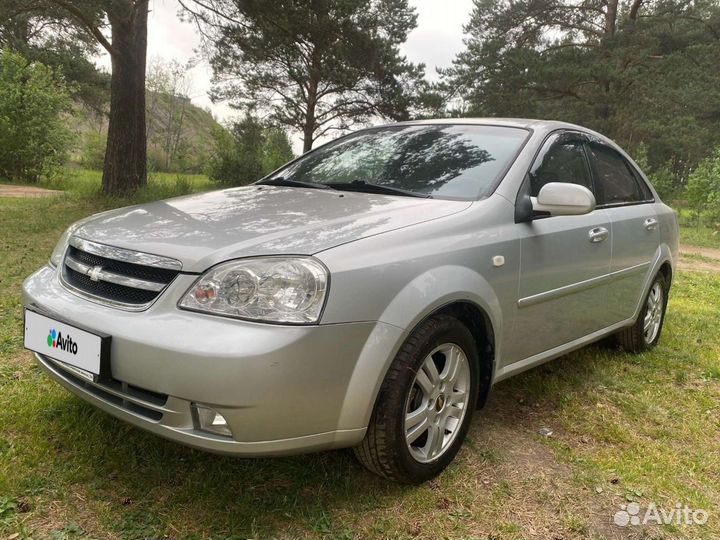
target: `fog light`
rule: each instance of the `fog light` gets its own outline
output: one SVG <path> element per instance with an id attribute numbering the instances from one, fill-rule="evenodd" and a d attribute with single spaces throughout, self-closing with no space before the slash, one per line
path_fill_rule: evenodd
<path id="1" fill-rule="evenodd" d="M 197 404 L 193 404 L 192 406 L 195 413 L 196 420 L 199 429 L 215 434 L 230 437 L 232 437 L 232 433 L 224 416 L 215 410 L 209 407 Z"/>

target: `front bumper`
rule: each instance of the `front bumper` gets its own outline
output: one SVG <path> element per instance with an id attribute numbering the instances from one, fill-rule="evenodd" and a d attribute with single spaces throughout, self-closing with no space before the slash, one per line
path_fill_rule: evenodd
<path id="1" fill-rule="evenodd" d="M 216 452 L 251 456 L 287 454 L 356 445 L 363 438 L 378 384 L 402 334 L 400 329 L 379 322 L 369 322 L 307 326 L 287 326 L 255 323 L 178 310 L 175 303 L 197 276 L 179 275 L 153 306 L 136 314 L 97 304 L 71 293 L 60 284 L 56 270 L 45 266 L 26 280 L 23 287 L 23 304 L 67 322 L 113 336 L 110 357 L 112 380 L 108 383 L 88 383 L 46 356 L 36 355 L 42 368 L 66 388 L 96 406 L 139 427 L 187 445 Z M 190 408 L 193 403 L 211 406 L 225 417 L 234 436 L 224 437 L 199 430 Z"/>

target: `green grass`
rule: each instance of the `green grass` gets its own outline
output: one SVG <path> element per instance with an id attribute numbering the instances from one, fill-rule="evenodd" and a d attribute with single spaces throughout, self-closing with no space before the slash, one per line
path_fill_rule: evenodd
<path id="1" fill-rule="evenodd" d="M 221 186 L 211 181 L 206 175 L 177 173 L 151 172 L 148 175 L 148 184 L 138 192 L 130 199 L 118 199 L 114 201 L 105 201 L 105 204 L 116 206 L 126 204 L 156 200 L 201 191 L 219 188 Z M 30 184 L 19 182 L 10 182 L 0 178 L 0 183 L 11 183 L 64 191 L 66 196 L 95 199 L 100 198 L 110 199 L 103 196 L 101 188 L 102 171 L 78 168 L 66 167 L 55 177 L 43 180 L 35 184 Z"/>
<path id="2" fill-rule="evenodd" d="M 132 202 L 140 202 L 160 199 L 189 193 L 197 191 L 205 191 L 217 187 L 206 175 L 173 173 L 150 172 L 148 176 L 148 185 L 135 195 Z M 61 175 L 53 179 L 41 182 L 39 187 L 66 191 L 70 196 L 91 197 L 101 196 L 101 186 L 102 172 L 95 170 L 67 168 Z"/>
<path id="3" fill-rule="evenodd" d="M 678 210 L 678 217 L 680 225 L 680 243 L 701 247 L 720 249 L 720 229 L 708 226 L 707 219 L 701 220 L 700 226 L 698 226 L 696 214 L 688 209 L 684 208 Z"/>
<path id="4" fill-rule="evenodd" d="M 720 274 L 682 273 L 676 277 L 661 345 L 651 352 L 636 356 L 594 345 L 497 385 L 486 409 L 476 416 L 467 442 L 454 465 L 435 481 L 414 488 L 385 482 L 366 472 L 344 451 L 289 458 L 245 460 L 213 455 L 185 448 L 128 426 L 75 398 L 42 374 L 22 346 L 20 291 L 23 278 L 45 263 L 58 236 L 69 223 L 85 215 L 126 202 L 98 197 L 90 186 L 98 186 L 97 173 L 78 173 L 69 196 L 44 199 L 0 199 L 0 522 L 0 537 L 105 538 L 176 537 L 492 537 L 496 538 L 629 536 L 717 538 L 720 534 L 720 322 Z M 621 529 L 612 525 L 612 516 L 629 499 L 671 510 L 678 503 L 710 511 L 706 526 L 673 526 Z M 153 188 L 172 194 L 172 177 Z M 551 438 L 537 434 L 544 426 L 553 430 Z M 201 177 L 192 187 L 202 189 L 208 185 Z"/>
<path id="5" fill-rule="evenodd" d="M 680 243 L 701 247 L 720 249 L 720 231 L 706 227 L 702 227 L 698 228 L 694 226 L 680 226 Z"/>

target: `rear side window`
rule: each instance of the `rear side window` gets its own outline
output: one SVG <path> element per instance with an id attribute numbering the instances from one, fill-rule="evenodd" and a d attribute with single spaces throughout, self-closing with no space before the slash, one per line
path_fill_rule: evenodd
<path id="1" fill-rule="evenodd" d="M 598 205 L 611 205 L 635 203 L 644 201 L 648 199 L 647 189 L 643 189 L 626 160 L 616 151 L 609 147 L 592 142 L 588 147 L 591 161 L 595 170 Z"/>
<path id="2" fill-rule="evenodd" d="M 577 138 L 564 135 L 557 135 L 548 141 L 535 162 L 530 172 L 530 195 L 536 197 L 543 186 L 548 183 L 555 182 L 572 183 L 584 186 L 592 191 L 592 182 L 583 146 L 583 142 Z"/>

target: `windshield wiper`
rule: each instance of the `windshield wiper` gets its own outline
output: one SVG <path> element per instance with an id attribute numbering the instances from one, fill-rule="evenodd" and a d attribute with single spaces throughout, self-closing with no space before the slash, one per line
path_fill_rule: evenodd
<path id="1" fill-rule="evenodd" d="M 330 189 L 330 186 L 320 183 L 306 182 L 288 179 L 281 177 L 277 177 L 257 182 L 254 185 L 270 185 L 288 187 L 300 187 L 316 189 Z"/>
<path id="2" fill-rule="evenodd" d="M 370 183 L 363 180 L 355 180 L 349 183 L 341 182 L 326 183 L 325 185 L 337 190 L 363 192 L 385 194 L 390 194 L 414 197 L 423 198 L 433 198 L 432 195 L 385 185 Z"/>

